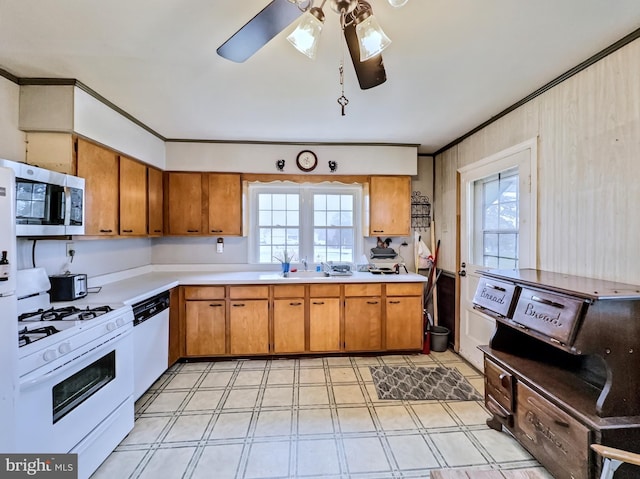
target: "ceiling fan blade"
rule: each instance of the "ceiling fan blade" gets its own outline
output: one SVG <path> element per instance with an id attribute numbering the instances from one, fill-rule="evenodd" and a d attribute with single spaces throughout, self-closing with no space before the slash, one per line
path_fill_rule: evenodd
<path id="1" fill-rule="evenodd" d="M 235 62 L 241 63 L 245 61 L 288 26 L 303 13 L 296 4 L 286 0 L 273 0 L 261 11 L 217 49 L 218 55 Z"/>
<path id="2" fill-rule="evenodd" d="M 361 89 L 369 89 L 378 86 L 386 81 L 386 72 L 383 64 L 382 55 L 379 54 L 363 62 L 360 61 L 360 51 L 355 24 L 352 23 L 344 27 L 344 35 L 352 60 L 354 67 Z"/>

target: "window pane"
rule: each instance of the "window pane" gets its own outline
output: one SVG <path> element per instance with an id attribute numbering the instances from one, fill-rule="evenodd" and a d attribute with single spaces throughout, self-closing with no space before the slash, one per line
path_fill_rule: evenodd
<path id="1" fill-rule="evenodd" d="M 517 210 L 518 206 L 516 202 L 509 202 L 507 203 L 501 203 L 500 208 L 500 212 L 499 229 L 503 230 L 508 229 L 517 229 L 518 225 L 517 218 Z"/>
<path id="2" fill-rule="evenodd" d="M 484 230 L 495 230 L 499 228 L 499 205 L 492 205 L 487 207 L 486 206 L 484 217 Z"/>
<path id="3" fill-rule="evenodd" d="M 271 229 L 267 228 L 260 228 L 259 232 L 259 236 L 260 240 L 259 241 L 261 245 L 267 245 L 272 243 L 272 238 Z"/>
<path id="4" fill-rule="evenodd" d="M 274 194 L 272 197 L 273 204 L 272 205 L 272 209 L 277 210 L 285 210 L 286 208 L 286 195 L 282 194 Z"/>
<path id="5" fill-rule="evenodd" d="M 272 214 L 273 216 L 273 220 L 272 224 L 275 226 L 286 226 L 286 222 L 287 216 L 286 211 L 278 211 L 274 210 Z"/>
<path id="6" fill-rule="evenodd" d="M 290 210 L 294 210 L 298 211 L 299 209 L 299 195 L 295 194 L 288 194 L 287 197 L 287 209 Z"/>
<path id="7" fill-rule="evenodd" d="M 331 245 L 332 247 L 339 248 L 340 244 L 340 230 L 336 229 L 327 229 L 327 245 Z"/>
<path id="8" fill-rule="evenodd" d="M 484 248 L 484 255 L 496 255 L 497 257 L 499 251 L 498 246 L 498 234 L 484 233 L 484 243 L 483 241 Z"/>
<path id="9" fill-rule="evenodd" d="M 295 210 L 296 211 L 288 211 L 286 215 L 287 219 L 287 221 L 286 225 L 289 226 L 299 226 L 299 211 Z"/>
<path id="10" fill-rule="evenodd" d="M 327 209 L 330 210 L 339 210 L 340 208 L 340 196 L 336 195 L 327 195 Z"/>
<path id="11" fill-rule="evenodd" d="M 327 212 L 328 222 L 328 226 L 341 226 L 341 216 L 339 211 L 329 211 Z"/>
<path id="12" fill-rule="evenodd" d="M 271 211 L 269 210 L 267 211 L 259 211 L 259 225 L 264 226 L 268 226 L 273 225 Z"/>
<path id="13" fill-rule="evenodd" d="M 272 201 L 270 200 L 272 199 L 270 194 L 260 194 L 259 196 L 258 194 L 259 209 L 262 210 L 271 210 Z"/>
<path id="14" fill-rule="evenodd" d="M 340 225 L 343 226 L 353 226 L 353 212 L 343 211 L 341 214 L 341 218 Z"/>
<path id="15" fill-rule="evenodd" d="M 319 194 L 315 194 L 314 197 L 314 207 L 316 211 L 321 210 L 326 210 L 326 195 Z"/>
<path id="16" fill-rule="evenodd" d="M 494 256 L 486 256 L 484 259 L 484 265 L 485 267 L 494 268 L 498 268 L 498 258 Z"/>
<path id="17" fill-rule="evenodd" d="M 341 200 L 340 209 L 344 211 L 353 211 L 353 207 L 354 199 L 352 195 L 341 195 Z"/>
<path id="18" fill-rule="evenodd" d="M 342 230 L 341 235 L 342 240 L 341 243 L 344 246 L 348 246 L 350 250 L 353 247 L 354 243 L 354 235 L 352 230 Z"/>
<path id="19" fill-rule="evenodd" d="M 504 258 L 515 259 L 518 257 L 517 252 L 517 234 L 501 234 L 499 240 L 499 256 Z"/>
<path id="20" fill-rule="evenodd" d="M 314 214 L 314 225 L 317 226 L 327 226 L 326 216 L 326 212 L 324 211 L 315 211 Z"/>
<path id="21" fill-rule="evenodd" d="M 268 246 L 260 246 L 259 251 L 259 259 L 260 263 L 269 263 L 273 261 L 272 258 L 272 250 L 270 245 Z"/>
<path id="22" fill-rule="evenodd" d="M 289 245 L 298 245 L 299 243 L 299 230 L 297 229 L 287 229 L 287 239 L 286 244 Z"/>

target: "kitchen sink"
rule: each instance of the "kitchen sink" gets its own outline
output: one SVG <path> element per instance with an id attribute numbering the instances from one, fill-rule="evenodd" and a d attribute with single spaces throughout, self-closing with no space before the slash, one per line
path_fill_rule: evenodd
<path id="1" fill-rule="evenodd" d="M 331 276 L 326 275 L 324 272 L 308 271 L 298 271 L 294 272 L 290 272 L 287 277 L 280 275 L 281 278 L 285 280 L 290 279 L 331 279 Z"/>

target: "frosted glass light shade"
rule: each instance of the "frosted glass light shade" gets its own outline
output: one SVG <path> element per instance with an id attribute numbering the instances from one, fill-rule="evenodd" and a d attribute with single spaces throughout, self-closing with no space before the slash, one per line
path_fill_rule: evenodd
<path id="1" fill-rule="evenodd" d="M 389 4 L 392 6 L 397 8 L 400 7 L 404 6 L 408 1 L 409 0 L 388 0 Z"/>
<path id="2" fill-rule="evenodd" d="M 302 17 L 297 27 L 286 39 L 299 51 L 311 59 L 315 59 L 318 43 L 323 26 L 323 23 L 308 11 Z"/>
<path id="3" fill-rule="evenodd" d="M 358 38 L 360 50 L 360 61 L 364 61 L 373 57 L 380 53 L 391 44 L 391 41 L 384 32 L 380 26 L 374 15 L 370 16 L 360 23 L 356 25 L 356 34 Z"/>

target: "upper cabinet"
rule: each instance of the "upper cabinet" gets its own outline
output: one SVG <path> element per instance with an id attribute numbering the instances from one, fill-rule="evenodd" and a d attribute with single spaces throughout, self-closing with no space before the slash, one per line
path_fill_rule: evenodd
<path id="1" fill-rule="evenodd" d="M 151 236 L 161 236 L 163 232 L 163 176 L 161 170 L 151 167 L 147 167 L 147 183 L 148 215 L 147 219 L 148 227 L 148 234 Z"/>
<path id="2" fill-rule="evenodd" d="M 147 168 L 144 164 L 120 155 L 119 171 L 120 171 L 119 183 L 120 199 L 120 235 L 125 236 L 143 236 L 147 234 Z"/>
<path id="3" fill-rule="evenodd" d="M 167 174 L 165 192 L 167 196 L 166 207 L 168 230 L 168 235 L 200 235 L 204 234 L 202 216 L 203 200 L 202 173 L 182 172 L 171 172 Z"/>
<path id="4" fill-rule="evenodd" d="M 240 236 L 242 233 L 242 186 L 240 174 L 208 173 L 208 233 L 216 235 L 223 234 L 233 236 Z"/>
<path id="5" fill-rule="evenodd" d="M 86 217 L 85 234 L 99 236 L 116 236 L 119 232 L 119 169 L 118 154 L 108 149 L 81 139 L 77 139 L 77 175 L 85 179 L 85 207 Z"/>
<path id="6" fill-rule="evenodd" d="M 240 174 L 187 172 L 168 172 L 166 176 L 166 216 L 168 227 L 168 235 L 217 235 L 238 236 L 242 234 L 242 191 Z"/>
<path id="7" fill-rule="evenodd" d="M 118 155 L 115 151 L 80 138 L 77 138 L 75 174 L 85 179 L 86 226 L 85 236 L 160 236 L 163 231 L 163 194 L 162 171 L 122 155 Z"/>
<path id="8" fill-rule="evenodd" d="M 370 202 L 369 235 L 374 236 L 406 236 L 410 234 L 411 194 L 411 178 L 407 176 L 371 176 L 370 181 Z"/>

